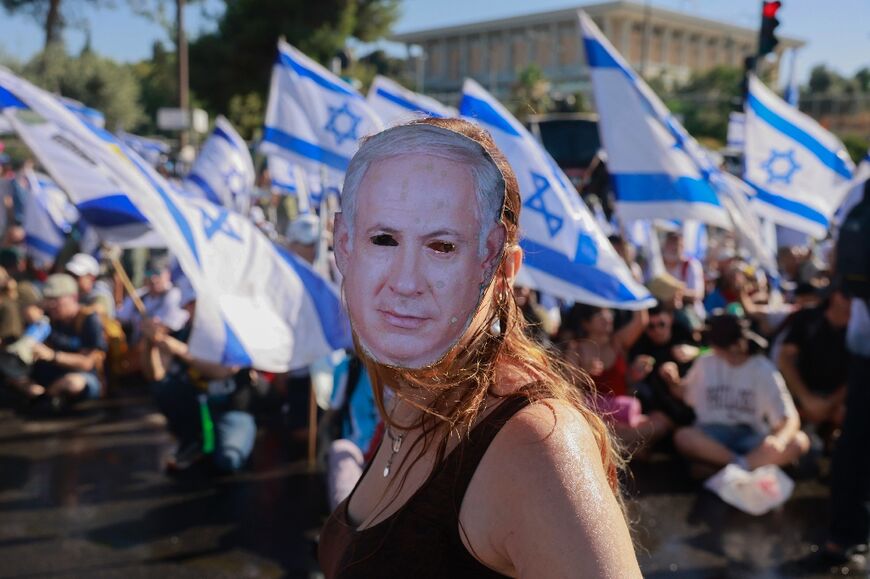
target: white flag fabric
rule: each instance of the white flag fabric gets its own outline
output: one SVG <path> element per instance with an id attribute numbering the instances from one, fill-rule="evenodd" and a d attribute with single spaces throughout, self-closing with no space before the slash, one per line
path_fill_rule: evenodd
<path id="1" fill-rule="evenodd" d="M 454 117 L 458 114 L 456 109 L 444 105 L 435 99 L 409 90 L 391 79 L 378 75 L 372 82 L 367 97 L 368 102 L 371 107 L 378 115 L 385 126 L 392 126 L 418 118 L 429 117 Z"/>
<path id="2" fill-rule="evenodd" d="M 539 289 L 564 300 L 623 309 L 641 309 L 650 307 L 656 302 L 645 287 L 637 283 L 626 265 L 618 255 L 569 181 L 550 156 L 528 131 L 492 96 L 473 80 L 465 79 L 459 114 L 488 130 L 516 173 L 523 202 L 520 227 L 525 258 L 517 283 L 535 289 Z"/>
<path id="3" fill-rule="evenodd" d="M 284 41 L 278 41 L 278 58 L 273 68 L 263 138 L 259 149 L 267 156 L 274 154 L 280 155 L 316 174 L 324 170 L 326 184 L 340 184 L 350 160 L 357 150 L 361 137 L 378 132 L 382 129 L 382 123 L 363 96 L 347 83 Z"/>
<path id="4" fill-rule="evenodd" d="M 65 129 L 46 120 L 44 116 L 38 114 L 11 93 L 12 87 L 20 83 L 15 76 L 0 67 L 0 111 L 46 169 L 69 195 L 83 220 L 92 227 L 103 241 L 123 247 L 162 247 L 165 243 L 152 229 L 147 220 L 127 194 L 122 183 L 92 158 L 77 142 L 75 136 Z"/>
<path id="5" fill-rule="evenodd" d="M 199 191 L 202 197 L 214 203 L 243 213 L 247 211 L 251 192 L 254 186 L 256 176 L 253 161 L 246 143 L 226 118 L 218 115 L 213 131 L 205 142 L 187 177 L 185 189 L 191 192 Z"/>
<path id="6" fill-rule="evenodd" d="M 684 255 L 703 261 L 706 255 L 707 250 L 708 238 L 707 230 L 704 224 L 694 220 L 686 220 L 681 224 L 684 243 Z"/>
<path id="7" fill-rule="evenodd" d="M 175 192 L 153 168 L 109 133 L 85 124 L 57 103 L 53 96 L 0 69 L 0 103 L 14 100 L 27 106 L 62 130 L 71 148 L 75 148 L 84 159 L 117 180 L 149 222 L 165 241 L 197 293 L 197 311 L 190 343 L 191 352 L 195 357 L 229 366 L 242 366 L 277 372 L 303 367 L 339 348 L 350 345 L 349 327 L 336 289 L 287 253 L 279 251 L 247 218 L 204 200 L 188 199 Z"/>
<path id="8" fill-rule="evenodd" d="M 73 226 L 78 221 L 78 213 L 65 194 L 50 177 L 30 170 L 26 176 L 27 196 L 24 210 L 23 225 L 25 232 L 25 243 L 28 255 L 38 263 L 49 264 L 55 260 Z"/>
<path id="9" fill-rule="evenodd" d="M 299 213 L 310 213 L 312 209 L 311 191 L 314 186 L 318 206 L 321 194 L 318 178 L 308 173 L 300 166 L 292 163 L 282 156 L 272 155 L 266 160 L 269 172 L 272 191 L 279 194 L 294 196 L 297 200 L 297 209 Z"/>
<path id="10" fill-rule="evenodd" d="M 715 168 L 698 144 L 685 130 L 650 88 L 629 66 L 586 14 L 580 10 L 579 16 L 586 57 L 588 62 L 599 119 L 598 124 L 600 136 L 608 157 L 607 166 L 614 184 L 618 212 L 623 220 L 659 218 L 684 220 L 691 219 L 729 229 L 732 225 L 708 177 Z"/>
<path id="11" fill-rule="evenodd" d="M 789 61 L 790 65 L 787 83 L 783 94 L 783 98 L 787 103 L 796 108 L 799 106 L 799 87 L 796 69 L 797 49 L 793 48 L 790 51 L 791 55 Z"/>
<path id="12" fill-rule="evenodd" d="M 716 181 L 721 200 L 728 212 L 734 227 L 735 239 L 739 247 L 745 249 L 756 263 L 760 265 L 772 276 L 778 276 L 778 268 L 776 258 L 776 248 L 771 248 L 764 237 L 764 229 L 760 219 L 751 204 L 754 192 L 750 185 L 741 179 L 725 172 L 720 172 Z"/>
<path id="13" fill-rule="evenodd" d="M 818 239 L 825 238 L 834 211 L 841 205 L 845 192 L 843 185 L 851 179 L 854 167 L 839 139 L 812 119 L 781 99 L 754 76 L 750 76 L 746 107 L 745 180 L 758 191 L 753 201 L 758 212 L 779 224 L 808 234 Z"/>
<path id="14" fill-rule="evenodd" d="M 730 112 L 727 129 L 726 144 L 728 148 L 738 150 L 742 153 L 745 143 L 745 114 L 741 112 Z"/>
<path id="15" fill-rule="evenodd" d="M 864 193 L 867 182 L 870 178 L 870 151 L 868 151 L 856 170 L 852 180 L 846 187 L 847 192 L 844 201 L 838 209 L 835 215 L 835 222 L 839 225 L 849 212 L 849 211 L 864 198 Z"/>
<path id="16" fill-rule="evenodd" d="M 123 143 L 155 167 L 160 163 L 164 156 L 168 156 L 171 151 L 170 145 L 158 139 L 139 136 L 119 130 L 116 134 Z"/>

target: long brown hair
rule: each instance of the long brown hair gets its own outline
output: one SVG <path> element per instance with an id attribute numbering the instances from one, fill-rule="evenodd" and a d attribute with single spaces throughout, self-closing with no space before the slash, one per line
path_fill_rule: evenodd
<path id="1" fill-rule="evenodd" d="M 415 462 L 436 444 L 435 466 L 444 459 L 450 438 L 466 436 L 478 419 L 488 395 L 496 396 L 497 369 L 510 367 L 518 371 L 528 384 L 520 390 L 501 397 L 527 396 L 533 400 L 559 400 L 567 402 L 583 415 L 594 434 L 609 483 L 615 494 L 619 497 L 618 478 L 621 459 L 604 421 L 589 407 L 586 394 L 591 392 L 591 380 L 581 371 L 567 366 L 558 358 L 529 337 L 524 318 L 516 302 L 506 273 L 505 258 L 507 251 L 503 251 L 494 276 L 478 310 L 485 314 L 485 322 L 469 329 L 470 334 L 464 337 L 462 343 L 434 365 L 421 369 L 399 368 L 380 363 L 367 355 L 354 332 L 356 348 L 368 370 L 377 407 L 388 428 L 421 429 L 422 433 L 406 456 L 412 456 L 415 446 L 421 445 Z M 505 250 L 518 246 L 521 198 L 515 174 L 487 131 L 472 123 L 458 119 L 425 118 L 408 124 L 415 125 L 430 125 L 456 133 L 477 143 L 503 176 L 504 201 L 499 222 L 505 232 Z M 387 387 L 421 411 L 419 417 L 410 424 L 396 424 L 385 407 L 384 392 Z M 428 401 L 424 404 L 414 402 L 420 397 Z"/>

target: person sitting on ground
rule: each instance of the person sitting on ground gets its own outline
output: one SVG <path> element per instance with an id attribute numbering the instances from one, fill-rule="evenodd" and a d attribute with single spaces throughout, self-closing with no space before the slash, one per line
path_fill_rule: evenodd
<path id="1" fill-rule="evenodd" d="M 18 285 L 15 279 L 11 278 L 4 268 L 0 267 L 0 343 L 7 344 L 14 342 L 21 334 L 23 330 L 21 315 L 19 306 L 17 302 L 18 292 Z"/>
<path id="2" fill-rule="evenodd" d="M 175 332 L 181 330 L 188 321 L 188 314 L 181 306 L 181 290 L 173 285 L 171 278 L 170 261 L 167 255 L 153 257 L 148 261 L 145 271 L 146 283 L 145 288 L 139 291 L 139 296 L 145 308 L 144 318 L 156 318 L 171 331 Z M 135 345 L 140 339 L 139 325 L 143 316 L 136 308 L 132 298 L 128 297 L 117 311 L 117 318 L 124 326 L 128 344 Z"/>
<path id="3" fill-rule="evenodd" d="M 115 317 L 115 304 L 111 289 L 106 282 L 99 280 L 100 270 L 99 262 L 93 256 L 83 253 L 76 253 L 65 266 L 66 271 L 76 278 L 79 289 L 79 300 L 84 305 L 93 305 L 98 307 L 102 313 L 112 319 Z"/>
<path id="4" fill-rule="evenodd" d="M 85 399 L 94 399 L 100 397 L 103 388 L 99 376 L 107 347 L 102 324 L 98 314 L 86 310 L 78 303 L 78 287 L 73 277 L 67 274 L 54 274 L 49 276 L 43 289 L 44 307 L 50 321 L 50 332 L 44 343 L 35 344 L 33 348 L 34 363 L 31 374 L 32 383 L 29 388 L 29 395 L 34 396 L 49 395 L 53 409 L 59 409 L 70 403 Z"/>
<path id="5" fill-rule="evenodd" d="M 206 450 L 211 452 L 211 464 L 221 472 L 236 472 L 245 465 L 253 449 L 256 436 L 256 423 L 249 409 L 251 402 L 251 386 L 260 379 L 254 370 L 225 366 L 199 359 L 191 355 L 187 342 L 192 330 L 195 307 L 195 296 L 191 288 L 186 288 L 180 299 L 190 317 L 188 321 L 178 332 L 173 332 L 164 324 L 155 318 L 146 319 L 142 324 L 144 351 L 143 372 L 151 384 L 152 393 L 159 410 L 166 416 L 169 429 L 178 439 L 178 448 L 166 468 L 171 472 L 183 471 L 204 459 Z M 204 425 L 202 404 L 206 404 L 213 424 L 214 449 L 204 448 L 208 427 Z"/>
<path id="6" fill-rule="evenodd" d="M 794 397 L 804 421 L 820 427 L 835 427 L 841 423 L 845 413 L 845 397 L 850 355 L 846 347 L 846 332 L 850 316 L 851 300 L 838 289 L 834 289 L 820 306 L 799 311 L 793 317 L 776 361 L 790 391 Z"/>
<path id="7" fill-rule="evenodd" d="M 630 351 L 631 366 L 637 369 L 635 375 L 640 380 L 635 386 L 636 394 L 641 403 L 644 412 L 663 426 L 656 433 L 662 437 L 678 426 L 689 426 L 694 420 L 694 412 L 674 392 L 700 352 L 690 330 L 677 322 L 673 314 L 669 309 L 659 305 L 649 310 L 649 321 L 644 333 Z"/>
<path id="8" fill-rule="evenodd" d="M 785 466 L 795 461 L 809 450 L 809 438 L 800 429 L 800 418 L 782 377 L 771 362 L 759 352 L 766 346 L 766 341 L 748 329 L 748 324 L 733 314 L 720 314 L 711 319 L 708 339 L 713 351 L 698 358 L 683 381 L 681 392 L 696 414 L 696 424 L 677 430 L 674 436 L 675 447 L 688 459 L 721 468 L 732 462 L 748 470 L 767 465 Z"/>

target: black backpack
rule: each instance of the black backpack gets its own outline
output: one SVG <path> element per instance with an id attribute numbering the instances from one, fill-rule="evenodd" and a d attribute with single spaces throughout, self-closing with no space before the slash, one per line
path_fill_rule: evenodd
<path id="1" fill-rule="evenodd" d="M 870 179 L 864 185 L 864 197 L 847 215 L 840 228 L 836 252 L 836 275 L 845 294 L 851 297 L 866 299 L 870 298 Z"/>

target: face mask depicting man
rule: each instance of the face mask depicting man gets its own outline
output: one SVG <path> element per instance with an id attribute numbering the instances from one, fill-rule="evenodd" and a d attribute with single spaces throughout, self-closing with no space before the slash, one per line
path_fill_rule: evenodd
<path id="1" fill-rule="evenodd" d="M 386 130 L 364 142 L 348 170 L 342 197 L 342 213 L 335 219 L 336 262 L 344 277 L 344 293 L 355 334 L 366 355 L 378 362 L 395 367 L 415 369 L 434 365 L 459 343 L 472 321 L 501 260 L 506 234 L 500 222 L 504 199 L 504 180 L 497 166 L 478 143 L 459 133 L 425 123 L 413 123 Z"/>

